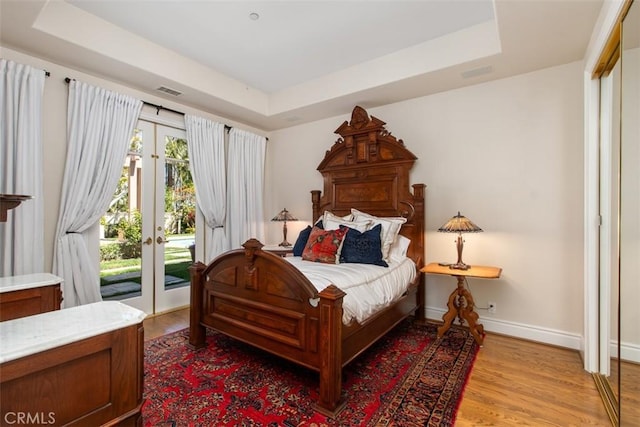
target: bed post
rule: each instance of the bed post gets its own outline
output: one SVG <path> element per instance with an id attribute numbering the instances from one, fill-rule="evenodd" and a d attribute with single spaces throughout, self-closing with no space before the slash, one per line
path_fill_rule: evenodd
<path id="1" fill-rule="evenodd" d="M 320 324 L 320 334 L 319 338 L 320 360 L 319 374 L 320 378 L 319 397 L 315 409 L 327 416 L 334 417 L 343 409 L 346 402 L 341 400 L 342 350 L 342 300 L 346 294 L 334 285 L 330 285 L 318 294 L 320 298 L 319 306 Z"/>
<path id="2" fill-rule="evenodd" d="M 188 346 L 193 349 L 201 348 L 205 346 L 205 340 L 206 334 L 205 327 L 200 323 L 203 313 L 203 289 L 202 276 L 206 266 L 200 262 L 196 262 L 189 267 L 191 281 L 190 304 L 190 318 L 189 339 Z"/>
<path id="3" fill-rule="evenodd" d="M 320 211 L 320 207 L 321 191 L 319 190 L 313 190 L 311 191 L 312 199 L 312 223 L 316 223 L 314 222 L 319 218 L 321 213 Z"/>
<path id="4" fill-rule="evenodd" d="M 418 308 L 415 314 L 416 320 L 423 323 L 427 321 L 425 309 L 426 294 L 425 287 L 425 274 L 420 271 L 424 265 L 425 253 L 425 229 L 424 196 L 426 184 L 412 184 L 415 210 L 419 220 L 415 222 L 416 228 L 416 235 L 419 236 L 419 253 L 414 255 L 417 269 L 418 279 L 418 285 L 417 300 Z"/>

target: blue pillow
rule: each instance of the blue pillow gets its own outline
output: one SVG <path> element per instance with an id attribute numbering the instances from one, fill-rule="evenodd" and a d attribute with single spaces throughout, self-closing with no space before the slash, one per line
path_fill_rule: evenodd
<path id="1" fill-rule="evenodd" d="M 311 226 L 308 226 L 300 232 L 298 237 L 294 245 L 292 250 L 293 256 L 301 256 L 310 235 L 312 228 Z"/>
<path id="2" fill-rule="evenodd" d="M 350 228 L 347 233 L 344 239 L 339 261 L 341 263 L 353 263 L 370 264 L 388 267 L 382 256 L 382 249 L 381 238 L 382 224 L 377 224 L 376 226 L 367 231 L 363 232 Z"/>

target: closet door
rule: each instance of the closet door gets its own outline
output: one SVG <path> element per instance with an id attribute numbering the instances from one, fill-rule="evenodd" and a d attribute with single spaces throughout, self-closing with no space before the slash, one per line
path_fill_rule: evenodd
<path id="1" fill-rule="evenodd" d="M 640 312 L 638 308 L 640 304 L 640 0 L 634 0 L 622 22 L 621 51 L 621 84 L 620 179 L 619 280 L 620 304 L 620 322 L 619 339 L 620 359 L 619 372 L 620 426 L 640 426 Z"/>
<path id="2" fill-rule="evenodd" d="M 620 61 L 617 61 L 614 67 L 605 75 L 600 78 L 600 186 L 599 209 L 601 221 L 599 239 L 600 244 L 599 257 L 599 340 L 601 344 L 599 350 L 599 378 L 609 413 L 616 419 L 618 410 L 618 344 L 619 280 L 618 260 L 619 256 L 619 183 L 620 145 Z"/>

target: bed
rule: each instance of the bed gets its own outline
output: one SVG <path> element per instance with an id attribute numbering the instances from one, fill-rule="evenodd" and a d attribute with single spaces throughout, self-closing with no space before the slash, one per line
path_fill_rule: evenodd
<path id="1" fill-rule="evenodd" d="M 191 300 L 189 346 L 201 349 L 206 343 L 207 327 L 319 372 L 319 397 L 315 407 L 321 413 L 333 417 L 343 408 L 346 396 L 342 396 L 342 368 L 401 321 L 413 315 L 417 321 L 424 321 L 424 278 L 420 270 L 423 266 L 424 248 L 424 184 L 409 184 L 409 173 L 417 158 L 398 139 L 385 129 L 384 122 L 370 115 L 362 108 L 356 105 L 349 122 L 345 121 L 335 132 L 340 135 L 317 168 L 324 180 L 324 191 L 311 190 L 312 214 L 314 220 L 329 212 L 337 216 L 348 216 L 353 209 L 380 217 L 401 217 L 407 219 L 398 232 L 411 241 L 406 253 L 416 267 L 414 278 L 400 297 L 394 299 L 392 304 L 361 321 L 343 322 L 343 300 L 346 294 L 336 282 L 319 291 L 288 259 L 262 249 L 263 243 L 251 238 L 239 249 L 221 254 L 208 265 L 198 262 L 191 266 Z"/>

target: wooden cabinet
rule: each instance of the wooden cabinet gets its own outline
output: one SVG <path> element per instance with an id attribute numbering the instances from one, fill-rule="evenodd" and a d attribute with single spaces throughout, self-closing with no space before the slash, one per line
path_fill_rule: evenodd
<path id="1" fill-rule="evenodd" d="M 62 300 L 61 285 L 62 279 L 54 275 L 42 273 L 19 276 L 6 277 L 0 278 L 0 321 L 5 321 L 60 309 Z"/>
<path id="2" fill-rule="evenodd" d="M 0 398 L 2 402 L 0 413 L 2 424 L 19 424 L 17 416 L 30 417 L 37 420 L 37 424 L 83 426 L 141 426 L 144 361 L 144 334 L 142 322 L 145 313 L 114 301 L 98 303 L 51 312 L 0 323 L 0 335 L 3 344 L 0 350 Z"/>

